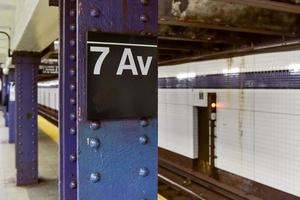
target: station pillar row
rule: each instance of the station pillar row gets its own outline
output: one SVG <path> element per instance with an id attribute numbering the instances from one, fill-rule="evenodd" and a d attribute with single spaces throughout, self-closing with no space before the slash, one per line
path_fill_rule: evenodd
<path id="1" fill-rule="evenodd" d="M 16 185 L 28 185 L 38 183 L 38 138 L 37 115 L 38 114 L 37 107 L 37 76 L 38 66 L 40 62 L 40 58 L 39 54 L 31 52 L 18 51 L 13 53 L 13 59 L 12 61 L 15 66 L 16 90 L 16 113 L 15 117 L 16 127 L 16 168 L 17 172 L 16 179 Z"/>

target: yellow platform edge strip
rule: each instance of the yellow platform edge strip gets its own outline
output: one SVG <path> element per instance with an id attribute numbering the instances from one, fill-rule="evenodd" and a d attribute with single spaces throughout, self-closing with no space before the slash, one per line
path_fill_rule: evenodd
<path id="1" fill-rule="evenodd" d="M 57 143 L 58 143 L 59 139 L 59 131 L 58 127 L 47 120 L 43 117 L 39 115 L 38 116 L 38 125 L 39 129 L 45 133 L 47 135 L 54 141 Z"/>
<path id="2" fill-rule="evenodd" d="M 59 131 L 58 127 L 47 120 L 43 117 L 39 115 L 38 116 L 38 125 L 39 129 L 43 131 L 43 133 L 44 133 L 50 137 L 51 139 L 57 143 L 58 143 L 59 137 Z M 158 195 L 158 200 L 168 200 L 159 194 Z"/>
<path id="3" fill-rule="evenodd" d="M 168 200 L 159 194 L 158 195 L 158 200 Z"/>

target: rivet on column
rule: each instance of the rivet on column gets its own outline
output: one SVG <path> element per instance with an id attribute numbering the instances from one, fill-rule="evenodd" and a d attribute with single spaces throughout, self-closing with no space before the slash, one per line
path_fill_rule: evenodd
<path id="1" fill-rule="evenodd" d="M 144 167 L 142 168 L 140 168 L 139 173 L 140 176 L 145 177 L 149 175 L 149 171 L 148 168 Z"/>
<path id="2" fill-rule="evenodd" d="M 90 177 L 90 181 L 93 183 L 99 182 L 101 178 L 100 175 L 100 173 L 96 172 L 95 173 L 91 173 Z"/>

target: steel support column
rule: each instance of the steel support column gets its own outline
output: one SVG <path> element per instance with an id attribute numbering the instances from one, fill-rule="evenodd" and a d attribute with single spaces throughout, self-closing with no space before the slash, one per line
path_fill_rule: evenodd
<path id="1" fill-rule="evenodd" d="M 14 52 L 13 57 L 13 64 L 15 64 L 16 86 L 16 114 L 15 118 L 16 124 L 16 162 L 17 176 L 16 181 L 17 185 L 28 185 L 38 183 L 38 141 L 37 114 L 37 76 L 38 66 L 40 62 L 40 58 L 38 54 L 33 53 L 29 52 Z"/>
<path id="2" fill-rule="evenodd" d="M 15 141 L 16 128 L 15 119 L 16 112 L 15 105 L 16 107 L 15 98 L 15 74 L 14 70 L 10 70 L 9 75 L 9 99 L 8 108 L 9 118 L 8 122 L 9 126 L 9 143 L 14 143 Z"/>
<path id="3" fill-rule="evenodd" d="M 7 93 L 6 88 L 6 84 L 8 77 L 8 76 L 3 74 L 2 77 L 2 81 L 1 79 L 2 83 L 2 90 L 1 99 L 3 106 L 5 103 L 5 96 Z"/>
<path id="4" fill-rule="evenodd" d="M 77 128 L 76 119 L 76 0 L 59 0 L 60 18 L 60 69 L 59 77 L 60 83 L 59 82 L 60 91 L 60 112 L 59 116 L 60 118 L 59 122 L 60 134 L 60 176 L 59 180 L 60 184 L 60 200 L 77 200 L 77 167 L 76 162 L 77 158 L 76 149 L 76 126 Z"/>
<path id="5" fill-rule="evenodd" d="M 128 0 L 124 1 L 116 0 L 77 0 L 77 11 L 77 68 L 78 130 L 77 136 L 78 146 L 78 198 L 81 200 L 96 200 L 100 199 L 113 200 L 153 200 L 157 199 L 157 118 L 143 120 L 135 118 L 119 120 L 115 119 L 92 122 L 86 120 L 86 107 L 89 106 L 86 102 L 86 94 L 87 44 L 87 31 L 100 31 L 108 33 L 116 33 L 136 35 L 150 35 L 155 36 L 157 31 L 157 6 L 158 0 Z"/>
<path id="6" fill-rule="evenodd" d="M 2 86 L 2 100 L 4 108 L 3 109 L 4 113 L 5 125 L 7 128 L 8 124 L 8 117 L 7 112 L 9 97 L 9 93 L 8 89 L 9 91 L 8 75 L 3 75 Z"/>

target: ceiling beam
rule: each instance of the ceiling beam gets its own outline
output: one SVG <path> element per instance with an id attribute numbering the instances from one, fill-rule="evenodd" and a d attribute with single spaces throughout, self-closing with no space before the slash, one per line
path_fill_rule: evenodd
<path id="1" fill-rule="evenodd" d="M 208 29 L 221 30 L 237 32 L 251 33 L 256 34 L 270 35 L 279 36 L 295 37 L 299 35 L 297 33 L 286 30 L 277 31 L 277 30 L 260 29 L 248 27 L 239 27 L 230 25 L 216 24 L 209 24 L 205 23 L 195 20 L 181 20 L 177 19 L 174 17 L 170 17 L 164 16 L 166 17 L 160 17 L 159 22 L 160 25 L 178 26 L 193 27 Z"/>
<path id="2" fill-rule="evenodd" d="M 194 39 L 189 38 L 179 37 L 163 36 L 159 36 L 158 39 L 160 40 L 177 41 L 189 42 L 200 43 L 222 43 L 233 44 L 229 42 L 224 40 L 225 41 L 210 39 L 202 39 L 198 38 Z"/>
<path id="3" fill-rule="evenodd" d="M 236 56 L 241 56 L 253 54 L 266 53 L 284 51 L 299 50 L 300 48 L 300 40 L 294 40 L 296 41 L 292 41 L 281 43 L 283 42 L 275 43 L 277 42 L 258 46 L 242 48 L 243 49 L 231 49 L 218 52 L 212 52 L 191 56 L 173 59 L 171 60 L 167 60 L 159 62 L 159 66 L 170 65 L 192 62 L 198 61 L 215 59 L 228 58 Z"/>
<path id="4" fill-rule="evenodd" d="M 269 0 L 214 0 L 217 1 L 229 3 L 234 3 L 241 4 L 254 7 L 272 10 L 291 13 L 297 14 L 300 14 L 300 6 L 298 5 L 287 3 Z"/>

